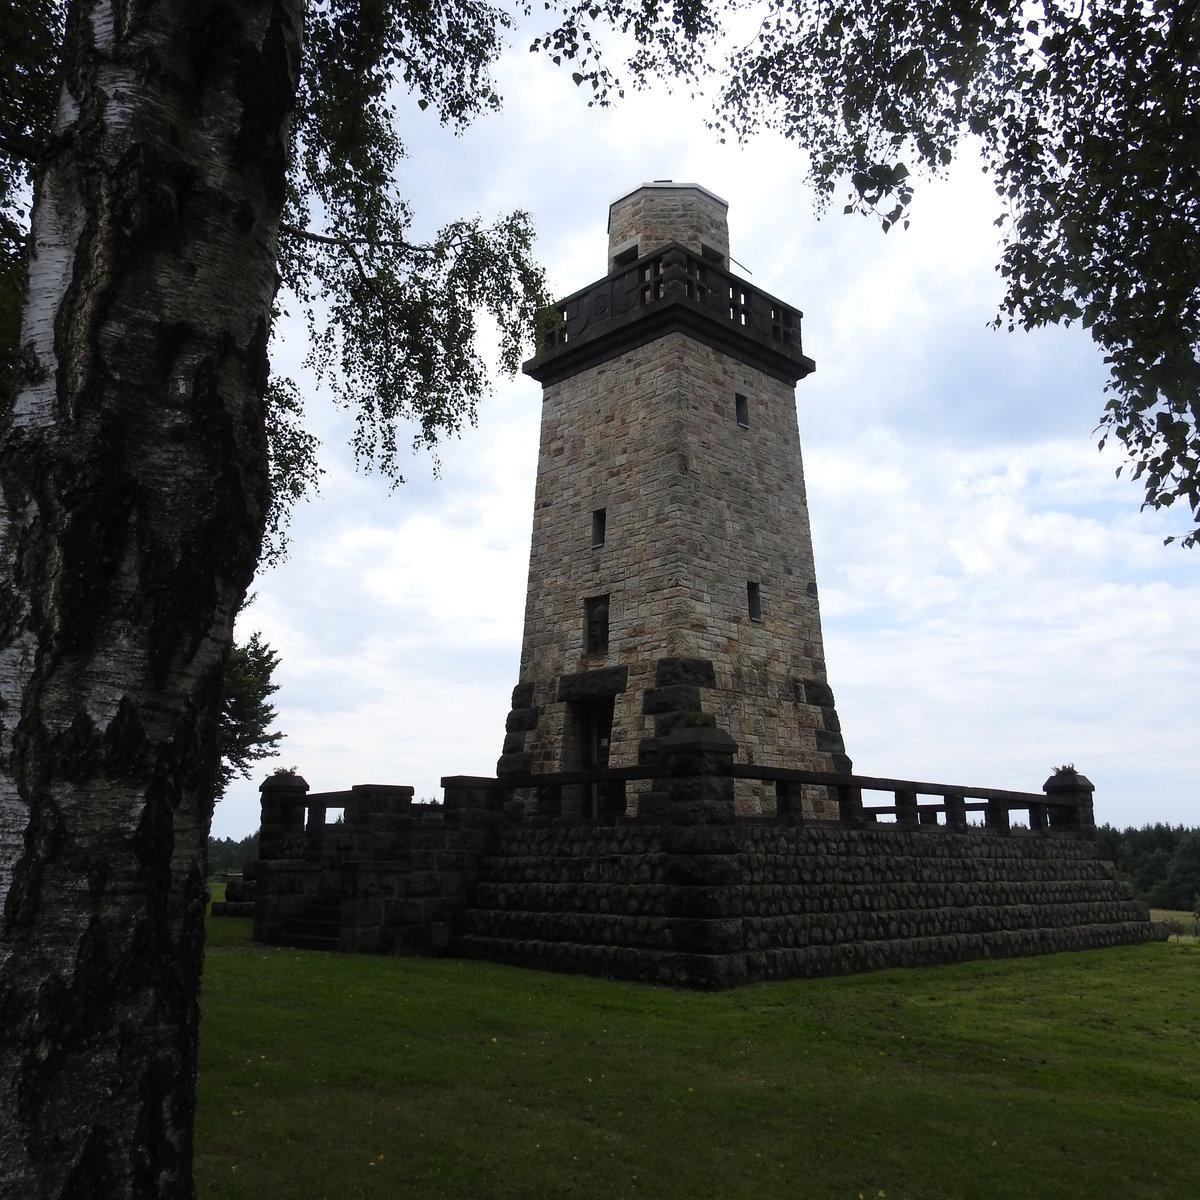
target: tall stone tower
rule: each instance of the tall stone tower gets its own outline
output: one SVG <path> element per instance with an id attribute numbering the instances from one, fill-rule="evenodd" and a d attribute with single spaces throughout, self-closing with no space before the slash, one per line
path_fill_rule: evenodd
<path id="1" fill-rule="evenodd" d="M 736 740 L 743 763 L 849 771 L 825 665 L 796 412 L 795 383 L 815 369 L 801 349 L 801 313 L 730 273 L 726 202 L 696 184 L 646 183 L 610 205 L 607 275 L 561 302 L 537 355 L 523 369 L 543 385 L 542 421 L 521 667 L 498 771 L 501 776 L 637 764 L 654 759 L 657 740 L 681 722 L 713 722 Z M 746 813 L 773 810 L 773 794 L 739 780 L 738 809 Z M 597 789 L 577 788 L 578 798 L 563 794 L 563 815 L 596 815 Z M 804 803 L 819 812 L 825 799 L 820 789 Z"/>

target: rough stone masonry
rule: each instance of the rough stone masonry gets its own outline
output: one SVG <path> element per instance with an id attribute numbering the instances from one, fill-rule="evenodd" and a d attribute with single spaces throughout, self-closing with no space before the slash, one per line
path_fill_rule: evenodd
<path id="1" fill-rule="evenodd" d="M 519 693 L 498 771 L 504 773 L 628 765 L 654 760 L 656 741 L 681 721 L 705 714 L 735 738 L 745 763 L 849 771 L 825 664 L 796 411 L 795 383 L 815 368 L 801 348 L 800 312 L 730 275 L 726 203 L 696 184 L 644 184 L 610 206 L 608 275 L 559 305 L 559 322 L 525 371 L 543 383 L 542 420 Z M 762 786 L 740 781 L 737 807 L 746 814 L 771 810 Z M 827 811 L 816 788 L 807 796 L 812 812 Z"/>

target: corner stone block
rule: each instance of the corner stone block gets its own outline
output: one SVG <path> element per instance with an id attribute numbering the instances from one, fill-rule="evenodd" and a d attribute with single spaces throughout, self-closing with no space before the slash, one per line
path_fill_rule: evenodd
<path id="1" fill-rule="evenodd" d="M 533 766 L 533 754 L 528 751 L 502 753 L 497 763 L 497 776 L 530 774 Z"/>
<path id="2" fill-rule="evenodd" d="M 540 713 L 540 708 L 533 706 L 524 706 L 510 711 L 506 721 L 506 733 L 517 733 L 530 731 L 536 727 Z"/>
<path id="3" fill-rule="evenodd" d="M 1072 769 L 1055 772 L 1042 786 L 1047 798 L 1046 815 L 1050 829 L 1061 830 L 1094 831 L 1094 786 L 1090 780 Z"/>
<path id="4" fill-rule="evenodd" d="M 729 769 L 738 746 L 729 734 L 712 726 L 692 726 L 680 725 L 661 740 L 659 746 L 668 774 L 663 790 L 670 799 L 661 816 L 673 824 L 731 823 L 735 816 L 734 784 Z"/>
<path id="5" fill-rule="evenodd" d="M 373 784 L 352 785 L 350 807 L 354 809 L 361 821 L 368 821 L 371 814 L 409 815 L 415 790 L 412 786 Z M 352 820 L 348 812 L 346 820 Z"/>
<path id="6" fill-rule="evenodd" d="M 655 685 L 659 688 L 681 685 L 716 687 L 715 668 L 709 659 L 694 658 L 670 657 L 659 660 L 656 666 Z"/>
<path id="7" fill-rule="evenodd" d="M 690 712 L 697 712 L 701 710 L 701 699 L 699 687 L 695 685 L 673 684 L 646 690 L 643 694 L 643 713 L 648 715 L 679 711 Z"/>
<path id="8" fill-rule="evenodd" d="M 484 777 L 451 776 L 440 779 L 444 791 L 444 809 L 447 814 L 462 811 L 497 813 L 501 812 L 507 796 L 506 790 L 494 779 Z"/>

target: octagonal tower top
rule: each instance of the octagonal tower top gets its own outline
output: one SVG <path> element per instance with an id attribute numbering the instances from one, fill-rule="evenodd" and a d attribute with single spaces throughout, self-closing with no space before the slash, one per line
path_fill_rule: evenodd
<path id="1" fill-rule="evenodd" d="M 698 184 L 660 180 L 644 184 L 616 200 L 610 205 L 609 224 L 608 273 L 656 250 L 673 241 L 729 270 L 729 243 L 727 219 L 727 202 Z"/>

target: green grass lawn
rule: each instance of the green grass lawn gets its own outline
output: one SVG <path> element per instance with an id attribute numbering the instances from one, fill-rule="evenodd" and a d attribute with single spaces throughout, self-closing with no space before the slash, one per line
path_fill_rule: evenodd
<path id="1" fill-rule="evenodd" d="M 1133 948 L 758 986 L 712 996 L 456 961 L 333 955 L 256 946 L 247 920 L 211 920 L 201 1030 L 196 1172 L 200 1200 L 417 1196 L 427 1198 L 671 1197 L 932 1200 L 1181 1197 L 1196 1195 L 1195 1157 L 1200 1123 L 1200 945 L 1174 941 Z"/>

